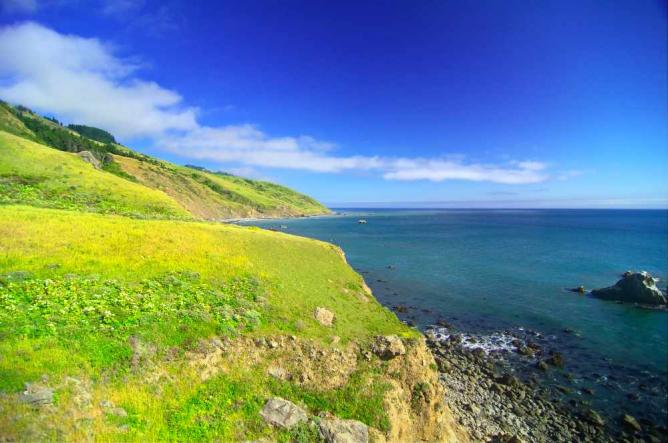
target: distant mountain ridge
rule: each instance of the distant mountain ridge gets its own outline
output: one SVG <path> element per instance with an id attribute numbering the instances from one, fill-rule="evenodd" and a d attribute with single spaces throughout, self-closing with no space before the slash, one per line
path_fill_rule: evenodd
<path id="1" fill-rule="evenodd" d="M 58 208 L 63 208 L 155 218 L 191 218 L 209 220 L 255 217 L 286 217 L 325 214 L 331 211 L 312 198 L 283 186 L 264 181 L 252 180 L 192 165 L 181 166 L 140 153 L 118 143 L 113 135 L 102 129 L 89 126 L 73 124 L 66 127 L 54 118 L 43 117 L 22 106 L 13 106 L 0 101 L 0 203 L 17 203 Z M 77 155 L 85 151 L 91 153 Z"/>

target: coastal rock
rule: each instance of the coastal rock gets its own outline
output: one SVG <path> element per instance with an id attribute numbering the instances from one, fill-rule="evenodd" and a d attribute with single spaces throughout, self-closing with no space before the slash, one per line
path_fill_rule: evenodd
<path id="1" fill-rule="evenodd" d="M 605 288 L 592 290 L 591 295 L 597 298 L 655 306 L 666 305 L 667 301 L 666 297 L 656 285 L 656 280 L 648 273 L 643 271 L 641 272 L 626 272 L 620 280 L 615 285 Z"/>
<path id="2" fill-rule="evenodd" d="M 546 363 L 556 367 L 563 367 L 564 365 L 564 359 L 562 354 L 558 352 L 553 352 L 547 360 L 546 358 Z"/>
<path id="3" fill-rule="evenodd" d="M 536 367 L 542 371 L 546 372 L 549 368 L 548 365 L 545 361 L 541 360 L 536 363 Z"/>
<path id="4" fill-rule="evenodd" d="M 504 374 L 496 379 L 497 383 L 511 387 L 515 387 L 519 385 L 520 381 L 514 376 L 510 374 Z"/>
<path id="5" fill-rule="evenodd" d="M 100 169 L 102 165 L 102 163 L 89 151 L 82 151 L 75 154 L 78 156 L 86 162 L 91 164 L 95 169 Z"/>
<path id="6" fill-rule="evenodd" d="M 390 335 L 386 336 L 377 336 L 372 346 L 372 352 L 382 359 L 388 360 L 400 355 L 404 355 L 406 352 L 405 346 L 399 337 L 395 335 Z"/>
<path id="7" fill-rule="evenodd" d="M 34 383 L 26 384 L 26 389 L 20 396 L 20 400 L 32 406 L 38 407 L 50 405 L 53 403 L 53 396 L 54 392 L 53 389 Z"/>
<path id="8" fill-rule="evenodd" d="M 287 400 L 277 397 L 275 397 L 268 400 L 260 413 L 265 422 L 277 427 L 289 429 L 302 422 L 307 421 L 308 417 L 305 411 L 293 403 Z"/>
<path id="9" fill-rule="evenodd" d="M 322 436 L 327 443 L 367 443 L 369 439 L 368 427 L 364 424 L 355 420 L 343 420 L 335 418 L 331 419 L 322 419 L 319 424 L 319 429 Z"/>
<path id="10" fill-rule="evenodd" d="M 325 308 L 321 307 L 316 307 L 314 314 L 315 319 L 323 326 L 332 326 L 335 316 L 333 312 Z"/>
<path id="11" fill-rule="evenodd" d="M 622 424 L 628 429 L 635 432 L 640 432 L 642 429 L 640 425 L 636 419 L 632 416 L 628 414 L 624 414 L 622 417 Z"/>
<path id="12" fill-rule="evenodd" d="M 587 409 L 585 412 L 584 417 L 587 421 L 596 426 L 601 427 L 605 425 L 605 421 L 597 412 L 592 409 Z"/>

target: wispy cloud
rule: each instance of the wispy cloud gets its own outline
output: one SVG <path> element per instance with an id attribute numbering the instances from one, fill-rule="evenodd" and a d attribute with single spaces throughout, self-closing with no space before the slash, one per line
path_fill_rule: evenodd
<path id="1" fill-rule="evenodd" d="M 65 118 L 107 128 L 122 137 L 157 136 L 171 130 L 189 130 L 197 128 L 196 109 L 182 106 L 182 99 L 180 95 L 153 82 L 141 80 L 136 75 L 139 66 L 136 61 L 117 57 L 113 53 L 113 48 L 97 40 L 61 34 L 33 22 L 0 29 L 0 74 L 4 80 L 0 85 L 0 94 L 4 99 L 53 112 Z"/>
<path id="2" fill-rule="evenodd" d="M 336 155 L 337 148 L 334 143 L 318 140 L 306 135 L 276 136 L 263 132 L 257 125 L 243 124 L 216 127 L 201 125 L 197 120 L 197 110 L 184 104 L 181 96 L 177 92 L 140 78 L 141 64 L 135 60 L 117 56 L 113 47 L 96 39 L 59 33 L 35 23 L 30 22 L 0 29 L 0 96 L 4 99 L 51 112 L 64 119 L 102 127 L 124 138 L 147 137 L 153 140 L 156 147 L 173 152 L 189 159 L 206 160 L 239 168 L 280 168 L 326 173 L 365 171 L 376 173 L 388 180 L 412 181 L 417 180 L 439 181 L 450 180 L 483 181 L 507 184 L 541 183 L 549 178 L 547 164 L 537 161 L 511 161 L 500 163 L 467 162 L 463 156 L 442 156 L 435 158 Z M 109 4 L 110 12 L 138 7 L 141 3 L 119 0 Z"/>

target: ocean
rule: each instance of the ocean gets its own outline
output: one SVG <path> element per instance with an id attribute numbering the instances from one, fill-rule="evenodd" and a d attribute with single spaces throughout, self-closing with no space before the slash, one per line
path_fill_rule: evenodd
<path id="1" fill-rule="evenodd" d="M 384 210 L 336 209 L 339 215 L 301 219 L 252 221 L 244 223 L 332 242 L 342 247 L 351 265 L 362 274 L 379 301 L 389 308 L 400 307 L 397 316 L 423 330 L 442 320 L 474 338 L 475 343 L 492 352 L 505 352 L 512 337 L 530 335 L 545 347 L 564 354 L 565 368 L 540 375 L 548 386 L 568 386 L 569 395 L 583 397 L 582 388 L 592 389 L 597 393 L 586 400 L 595 408 L 611 416 L 624 411 L 666 426 L 668 362 L 668 313 L 600 300 L 566 290 L 581 285 L 589 289 L 613 285 L 625 270 L 644 270 L 661 279 L 659 286 L 665 289 L 668 266 L 668 212 L 661 210 Z M 516 357 L 517 369 L 529 371 L 534 362 Z M 359 219 L 367 219 L 367 224 L 358 224 Z"/>

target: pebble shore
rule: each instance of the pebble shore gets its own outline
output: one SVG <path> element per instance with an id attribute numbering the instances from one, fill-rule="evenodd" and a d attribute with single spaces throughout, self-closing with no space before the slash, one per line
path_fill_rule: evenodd
<path id="1" fill-rule="evenodd" d="M 633 416 L 620 416 L 614 425 L 588 406 L 584 401 L 579 404 L 564 402 L 548 389 L 533 378 L 519 376 L 502 363 L 502 358 L 479 349 L 472 349 L 461 346 L 461 337 L 455 334 L 445 340 L 436 338 L 433 332 L 427 331 L 427 342 L 438 364 L 440 379 L 446 390 L 446 402 L 461 425 L 465 427 L 475 441 L 510 442 L 610 442 L 614 441 L 631 442 L 666 442 L 666 430 L 638 423 Z"/>

